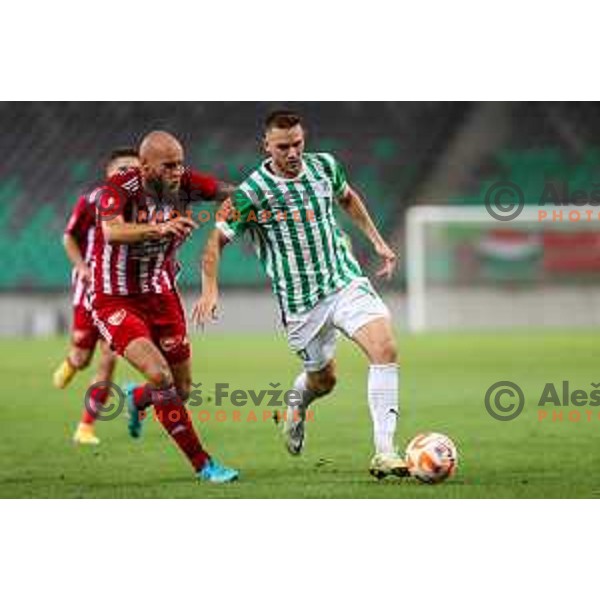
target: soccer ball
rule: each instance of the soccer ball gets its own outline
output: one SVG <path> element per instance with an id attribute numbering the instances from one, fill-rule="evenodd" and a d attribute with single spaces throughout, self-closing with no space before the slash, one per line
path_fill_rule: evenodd
<path id="1" fill-rule="evenodd" d="M 458 460 L 456 447 L 452 440 L 443 434 L 435 433 L 418 434 L 409 444 L 406 451 L 406 460 L 410 474 L 419 481 L 430 484 L 440 483 L 453 475 L 456 469 Z"/>

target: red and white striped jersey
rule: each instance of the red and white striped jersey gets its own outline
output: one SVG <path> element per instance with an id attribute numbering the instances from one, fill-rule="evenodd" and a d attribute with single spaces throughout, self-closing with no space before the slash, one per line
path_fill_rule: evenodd
<path id="1" fill-rule="evenodd" d="M 65 233 L 73 237 L 77 244 L 82 257 L 87 264 L 91 266 L 95 232 L 95 216 L 96 208 L 93 201 L 90 197 L 83 195 L 77 200 L 65 229 Z M 78 306 L 83 303 L 87 290 L 87 284 L 78 276 L 76 271 L 73 268 L 72 275 L 73 296 L 72 301 L 74 306 Z"/>
<path id="2" fill-rule="evenodd" d="M 102 223 L 118 214 L 127 222 L 134 223 L 163 222 L 183 213 L 188 203 L 200 200 L 215 200 L 218 192 L 218 182 L 214 177 L 186 169 L 182 178 L 179 199 L 173 202 L 154 197 L 144 191 L 140 169 L 130 169 L 111 178 L 90 195 L 96 207 L 96 224 L 92 257 L 92 288 L 95 294 L 114 295 L 127 295 L 153 293 L 166 293 L 174 288 L 174 269 L 176 262 L 175 253 L 179 244 L 172 239 L 149 240 L 135 244 L 107 243 L 102 230 Z"/>

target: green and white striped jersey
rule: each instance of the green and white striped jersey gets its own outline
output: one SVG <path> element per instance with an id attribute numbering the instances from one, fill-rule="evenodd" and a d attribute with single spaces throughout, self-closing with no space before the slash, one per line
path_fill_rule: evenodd
<path id="1" fill-rule="evenodd" d="M 284 179 L 273 174 L 266 161 L 241 184 L 232 198 L 235 210 L 226 222 L 219 222 L 217 226 L 230 240 L 248 230 L 258 256 L 270 278 L 284 315 L 301 313 L 311 309 L 322 299 L 363 275 L 333 214 L 333 202 L 345 192 L 347 184 L 343 168 L 331 154 L 315 153 L 303 155 L 303 171 L 295 179 Z"/>

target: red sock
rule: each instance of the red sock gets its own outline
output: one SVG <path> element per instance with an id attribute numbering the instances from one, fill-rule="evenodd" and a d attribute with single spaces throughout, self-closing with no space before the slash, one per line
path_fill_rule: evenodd
<path id="1" fill-rule="evenodd" d="M 97 413 L 96 407 L 99 405 L 104 405 L 107 400 L 109 391 L 108 388 L 94 388 L 91 392 L 90 397 L 84 408 L 81 419 L 81 423 L 90 425 L 95 422 Z"/>
<path id="2" fill-rule="evenodd" d="M 142 411 L 149 407 L 152 403 L 151 392 L 151 388 L 146 385 L 141 385 L 134 388 L 132 393 L 133 399 L 134 404 L 138 410 Z"/>
<path id="3" fill-rule="evenodd" d="M 155 414 L 167 432 L 191 463 L 196 472 L 202 469 L 210 457 L 202 446 L 183 402 L 176 396 L 175 387 L 165 392 L 157 392 L 161 395 L 160 400 L 154 402 Z"/>

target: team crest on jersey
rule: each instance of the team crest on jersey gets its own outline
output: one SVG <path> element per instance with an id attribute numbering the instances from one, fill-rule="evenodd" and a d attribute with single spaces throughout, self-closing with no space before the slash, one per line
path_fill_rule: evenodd
<path id="1" fill-rule="evenodd" d="M 322 180 L 314 184 L 315 192 L 319 195 L 330 196 L 332 191 L 330 182 L 326 180 Z"/>
<path id="2" fill-rule="evenodd" d="M 122 310 L 117 311 L 111 315 L 108 319 L 108 323 L 111 325 L 116 327 L 120 325 L 124 320 L 126 316 L 126 310 L 124 309 L 120 309 Z"/>

